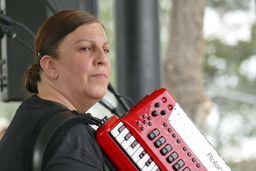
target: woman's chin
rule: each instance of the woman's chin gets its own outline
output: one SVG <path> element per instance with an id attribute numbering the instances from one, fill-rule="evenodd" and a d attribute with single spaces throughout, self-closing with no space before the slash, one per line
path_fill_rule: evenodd
<path id="1" fill-rule="evenodd" d="M 105 96 L 106 92 L 106 89 L 101 89 L 97 90 L 94 92 L 95 93 L 91 95 L 94 96 L 92 98 L 100 100 L 101 99 Z"/>

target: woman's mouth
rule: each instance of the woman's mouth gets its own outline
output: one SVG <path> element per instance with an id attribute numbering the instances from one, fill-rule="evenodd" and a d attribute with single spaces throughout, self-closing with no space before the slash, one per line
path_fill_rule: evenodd
<path id="1" fill-rule="evenodd" d="M 107 78 L 107 75 L 103 73 L 100 73 L 98 74 L 91 75 L 94 77 L 101 78 Z"/>

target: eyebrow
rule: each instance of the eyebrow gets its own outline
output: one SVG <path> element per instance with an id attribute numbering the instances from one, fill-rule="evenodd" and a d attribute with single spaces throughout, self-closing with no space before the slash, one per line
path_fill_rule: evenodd
<path id="1" fill-rule="evenodd" d="M 86 39 L 83 39 L 78 41 L 74 44 L 77 44 L 84 41 L 92 43 L 95 43 L 95 41 Z M 106 45 L 109 44 L 110 46 L 110 42 L 106 41 L 108 42 L 106 42 L 102 45 Z"/>

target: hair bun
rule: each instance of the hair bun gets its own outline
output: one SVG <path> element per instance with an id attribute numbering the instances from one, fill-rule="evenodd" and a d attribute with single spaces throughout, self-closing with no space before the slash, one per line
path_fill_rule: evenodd
<path id="1" fill-rule="evenodd" d="M 37 82 L 41 80 L 40 75 L 40 65 L 37 63 L 35 63 L 31 65 L 26 71 L 24 75 L 24 80 L 25 88 L 31 93 L 38 93 L 37 84 Z"/>

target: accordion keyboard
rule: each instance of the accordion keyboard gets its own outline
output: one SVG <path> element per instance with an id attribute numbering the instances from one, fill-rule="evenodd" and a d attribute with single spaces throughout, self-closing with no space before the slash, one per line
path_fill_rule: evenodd
<path id="1" fill-rule="evenodd" d="M 113 137 L 123 149 L 127 154 L 133 161 L 140 170 L 145 171 L 160 171 L 160 170 L 156 164 L 151 158 L 146 151 L 139 143 L 131 133 L 125 126 L 122 122 L 119 122 L 116 127 L 112 130 L 110 132 Z"/>
<path id="2" fill-rule="evenodd" d="M 96 134 L 96 139 L 100 146 L 118 170 L 124 170 L 135 171 L 139 170 L 144 171 L 220 171 L 231 171 L 215 150 L 180 107 L 174 98 L 167 89 L 158 89 L 145 97 L 137 104 L 132 108 L 121 118 L 113 116 L 97 129 Z"/>

